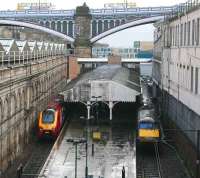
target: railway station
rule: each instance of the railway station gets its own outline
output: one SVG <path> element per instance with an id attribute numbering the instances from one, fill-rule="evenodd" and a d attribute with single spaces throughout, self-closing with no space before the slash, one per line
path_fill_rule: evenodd
<path id="1" fill-rule="evenodd" d="M 53 0 L 34 2 L 17 2 L 15 8 L 11 7 L 13 0 L 8 0 L 0 6 L 0 178 L 200 178 L 200 104 L 199 65 L 200 53 L 200 2 L 196 0 L 188 0 L 153 2 L 146 1 L 137 3 L 132 0 L 105 1 L 85 2 L 83 0 L 67 2 L 57 2 L 53 5 Z"/>
<path id="2" fill-rule="evenodd" d="M 141 95 L 140 90 L 139 76 L 136 72 L 132 71 L 132 74 L 127 68 L 123 68 L 119 65 L 104 65 L 82 76 L 74 83 L 68 86 L 66 91 L 65 91 L 60 94 L 64 96 L 64 102 L 81 102 L 86 112 L 85 119 L 90 120 L 91 116 L 90 112 L 93 105 L 100 102 L 107 106 L 110 113 L 106 115 L 109 116 L 108 120 L 112 120 L 114 106 L 119 103 L 137 103 L 137 96 Z M 135 153 L 136 149 L 134 141 L 129 142 L 129 135 L 124 139 L 125 130 L 121 129 L 122 134 L 114 132 L 110 126 L 103 125 L 101 130 L 95 130 L 88 134 L 93 136 L 87 141 L 88 147 L 88 158 L 86 158 L 85 147 L 85 143 L 81 143 L 76 146 L 79 147 L 79 157 L 77 165 L 78 173 L 77 177 L 84 177 L 85 169 L 85 159 L 88 159 L 88 168 L 89 170 L 88 175 L 95 177 L 121 177 L 121 172 L 124 167 L 128 177 L 136 177 L 136 164 Z M 73 159 L 75 148 L 73 144 L 66 141 L 69 139 L 75 140 L 85 139 L 84 134 L 84 128 L 77 124 L 76 127 L 69 127 L 69 131 L 66 132 L 61 143 L 52 154 L 42 170 L 41 173 L 45 177 L 63 177 L 63 175 L 70 177 L 74 177 L 74 159 Z M 105 143 L 96 143 L 91 140 L 100 140 L 104 137 L 103 133 L 107 133 L 107 138 L 104 139 Z M 98 107 L 99 111 L 99 122 L 101 122 L 101 111 Z M 95 134 L 100 134 L 100 138 L 96 138 Z M 133 112 L 136 112 L 137 108 L 133 108 Z M 134 131 L 132 134 L 132 139 L 134 136 Z"/>

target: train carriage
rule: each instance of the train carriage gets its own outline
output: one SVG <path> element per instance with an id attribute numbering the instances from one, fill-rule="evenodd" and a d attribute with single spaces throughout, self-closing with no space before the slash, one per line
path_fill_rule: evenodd
<path id="1" fill-rule="evenodd" d="M 155 114 L 155 110 L 153 106 L 143 106 L 143 107 L 139 109 L 138 114 L 137 134 L 137 141 L 140 142 L 145 143 L 154 142 L 158 142 L 160 139 L 160 126 L 158 121 L 156 118 Z"/>
<path id="2" fill-rule="evenodd" d="M 63 125 L 64 121 L 64 109 L 60 103 L 56 101 L 50 103 L 47 108 L 46 110 L 42 111 L 39 113 L 38 122 L 38 138 L 41 138 L 45 136 L 49 136 L 53 138 L 55 138 L 58 136 L 61 129 Z"/>

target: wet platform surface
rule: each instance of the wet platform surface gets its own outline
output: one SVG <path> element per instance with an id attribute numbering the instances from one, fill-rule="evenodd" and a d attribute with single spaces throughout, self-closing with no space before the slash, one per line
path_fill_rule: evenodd
<path id="1" fill-rule="evenodd" d="M 122 178 L 122 169 L 124 165 L 126 178 L 136 178 L 136 153 L 134 139 L 134 132 L 132 128 L 129 128 L 117 126 L 117 127 L 104 126 L 100 129 L 104 137 L 104 141 L 94 142 L 94 156 L 92 156 L 92 145 L 93 141 L 90 139 L 88 147 L 88 175 L 92 175 L 95 178 L 103 177 L 106 178 Z M 72 143 L 68 143 L 65 141 L 69 138 L 77 139 L 84 138 L 84 126 L 77 122 L 78 121 L 73 121 L 69 126 L 66 132 L 62 142 L 57 150 L 53 153 L 43 169 L 39 177 L 54 178 L 75 178 L 75 147 Z M 85 144 L 81 142 L 78 147 L 77 178 L 85 178 L 85 163 L 86 159 Z"/>

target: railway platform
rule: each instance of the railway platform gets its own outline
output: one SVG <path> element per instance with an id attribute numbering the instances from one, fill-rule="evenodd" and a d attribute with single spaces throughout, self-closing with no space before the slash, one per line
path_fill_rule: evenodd
<path id="1" fill-rule="evenodd" d="M 106 136 L 105 139 L 98 142 L 93 142 L 91 138 L 89 139 L 88 146 L 88 173 L 89 177 L 97 178 L 101 177 L 106 178 L 122 178 L 122 170 L 124 166 L 126 177 L 136 178 L 136 156 L 135 143 L 130 141 L 130 133 L 128 129 L 122 128 L 117 128 L 115 129 L 107 127 L 102 128 Z M 53 178 L 57 177 L 62 178 L 71 178 L 75 177 L 75 147 L 73 144 L 66 141 L 68 139 L 80 139 L 84 137 L 84 127 L 79 122 L 73 121 L 69 126 L 59 146 L 51 152 L 41 172 L 39 177 L 46 178 Z M 84 178 L 85 176 L 86 158 L 85 143 L 77 144 L 77 178 Z M 94 144 L 94 155 L 92 155 L 92 144 Z"/>

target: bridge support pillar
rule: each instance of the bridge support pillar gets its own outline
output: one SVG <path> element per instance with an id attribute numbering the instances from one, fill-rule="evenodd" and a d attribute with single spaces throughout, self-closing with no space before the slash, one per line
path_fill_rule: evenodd
<path id="1" fill-rule="evenodd" d="M 113 108 L 113 102 L 111 101 L 109 101 L 109 106 L 110 116 L 110 120 L 112 120 L 113 116 L 112 110 Z"/>
<path id="2" fill-rule="evenodd" d="M 89 57 L 89 59 L 92 55 L 91 45 L 90 41 L 91 27 L 91 23 L 92 17 L 90 13 L 90 10 L 84 2 L 83 6 L 80 6 L 76 8 L 75 21 L 75 44 L 74 42 L 75 48 L 75 55 L 78 57 Z"/>

